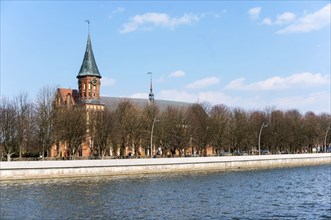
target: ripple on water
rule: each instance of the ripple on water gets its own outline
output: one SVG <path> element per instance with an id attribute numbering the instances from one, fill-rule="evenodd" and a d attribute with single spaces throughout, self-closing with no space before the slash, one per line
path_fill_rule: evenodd
<path id="1" fill-rule="evenodd" d="M 47 180 L 12 182 L 0 183 L 1 195 L 1 219 L 134 219 L 250 219 L 326 219 L 331 218 L 331 190 L 329 186 L 331 182 L 331 166 L 324 166 L 306 167 L 266 170 L 230 172 L 211 172 L 130 176 Z"/>

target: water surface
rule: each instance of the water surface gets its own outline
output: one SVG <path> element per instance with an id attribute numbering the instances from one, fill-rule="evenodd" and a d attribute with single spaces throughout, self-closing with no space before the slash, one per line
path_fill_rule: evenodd
<path id="1" fill-rule="evenodd" d="M 226 172 L 200 172 L 152 175 L 142 175 L 109 177 L 39 180 L 27 181 L 5 182 L 0 183 L 1 190 L 0 201 L 1 219 L 331 219 L 331 165 L 248 171 Z"/>

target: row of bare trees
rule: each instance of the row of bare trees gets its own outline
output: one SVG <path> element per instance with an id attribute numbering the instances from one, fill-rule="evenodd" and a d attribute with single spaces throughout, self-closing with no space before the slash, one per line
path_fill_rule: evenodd
<path id="1" fill-rule="evenodd" d="M 69 149 L 72 154 L 76 153 L 86 135 L 86 112 L 81 108 L 56 108 L 54 100 L 56 90 L 50 87 L 44 87 L 39 92 L 35 101 L 29 98 L 27 93 L 22 93 L 10 100 L 4 97 L 0 99 L 0 147 L 1 157 L 7 156 L 8 161 L 13 155 L 20 158 L 25 157 L 36 157 L 40 156 L 43 158 L 48 155 L 52 145 L 59 142 L 66 142 Z"/>
<path id="2" fill-rule="evenodd" d="M 230 108 L 224 105 L 209 106 L 202 104 L 193 104 L 187 107 L 169 106 L 165 109 L 159 109 L 156 105 L 150 104 L 140 107 L 126 99 L 111 108 L 106 108 L 104 112 L 93 112 L 96 116 L 93 120 L 96 124 L 92 133 L 95 134 L 92 138 L 98 148 L 99 156 L 104 156 L 110 147 L 115 152 L 119 151 L 121 156 L 125 155 L 125 149 L 132 148 L 135 155 L 139 156 L 139 146 L 147 153 L 150 147 L 151 129 L 155 118 L 155 126 L 153 136 L 153 143 L 156 148 L 161 148 L 163 153 L 173 154 L 186 155 L 189 148 L 190 153 L 195 152 L 199 155 L 206 155 L 208 147 L 213 149 L 213 154 L 217 155 L 225 151 L 245 151 L 249 153 L 258 148 L 259 132 L 262 124 L 268 124 L 268 127 L 263 129 L 261 140 L 262 149 L 266 149 L 274 153 L 298 153 L 311 152 L 319 147 L 322 151 L 325 144 L 325 135 L 331 123 L 331 114 L 325 114 L 317 115 L 311 111 L 303 115 L 296 110 L 283 111 L 272 109 L 268 109 L 264 111 L 246 111 L 240 108 Z M 326 143 L 331 143 L 331 135 L 327 135 Z"/>
<path id="3" fill-rule="evenodd" d="M 29 98 L 27 93 L 21 93 L 12 100 L 2 97 L 0 101 L 0 143 L 1 157 L 6 155 L 8 159 L 14 154 L 21 158 L 24 156 L 30 156 L 36 152 L 39 152 L 47 149 L 51 145 L 52 139 L 51 139 L 53 124 L 53 108 L 54 92 L 50 87 L 46 87 L 41 89 L 35 102 L 34 102 Z"/>
<path id="4" fill-rule="evenodd" d="M 13 155 L 20 157 L 35 155 L 46 155 L 54 143 L 65 142 L 69 150 L 70 155 L 77 155 L 83 141 L 89 138 L 92 152 L 101 157 L 109 155 L 111 151 L 117 156 L 125 156 L 129 147 L 137 157 L 143 152 L 147 153 L 150 148 L 151 128 L 154 122 L 153 144 L 158 148 L 162 149 L 163 154 L 173 155 L 178 154 L 182 156 L 187 154 L 188 150 L 199 155 L 205 155 L 208 148 L 212 148 L 214 154 L 219 154 L 224 151 L 244 151 L 248 153 L 257 148 L 260 129 L 263 122 L 269 126 L 263 129 L 261 143 L 262 149 L 266 149 L 274 153 L 284 152 L 288 153 L 311 152 L 316 148 L 325 149 L 325 143 L 331 143 L 331 135 L 326 135 L 331 123 L 331 115 L 326 113 L 318 115 L 312 112 L 308 112 L 304 115 L 296 110 L 283 111 L 274 109 L 268 109 L 264 111 L 249 111 L 239 108 L 230 108 L 224 105 L 211 106 L 204 104 L 194 104 L 184 107 L 172 106 L 162 109 L 153 104 L 147 104 L 142 107 L 135 104 L 129 100 L 124 100 L 111 106 L 106 106 L 104 111 L 91 111 L 87 113 L 85 109 L 78 106 L 67 108 L 57 108 L 54 104 L 55 90 L 45 87 L 39 91 L 36 101 L 32 101 L 25 92 L 12 99 L 2 98 L 0 105 L 0 147 L 3 156 L 7 155 L 8 160 Z"/>

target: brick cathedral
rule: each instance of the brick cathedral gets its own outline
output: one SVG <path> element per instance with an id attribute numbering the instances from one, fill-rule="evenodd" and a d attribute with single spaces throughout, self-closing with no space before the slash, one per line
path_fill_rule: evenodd
<path id="1" fill-rule="evenodd" d="M 55 102 L 56 106 L 66 106 L 81 105 L 85 109 L 87 114 L 92 110 L 97 110 L 104 111 L 104 104 L 101 103 L 100 98 L 100 89 L 101 83 L 100 79 L 102 78 L 99 72 L 94 56 L 91 41 L 90 34 L 88 31 L 88 36 L 86 49 L 82 64 L 79 72 L 77 76 L 78 82 L 78 90 L 74 89 L 58 88 L 56 93 Z M 53 144 L 51 151 L 51 157 L 63 157 L 70 156 L 66 144 L 66 143 L 61 143 L 57 144 Z M 89 146 L 91 145 L 91 140 L 88 136 L 81 146 L 81 149 L 78 154 L 81 156 L 91 156 L 91 151 Z"/>

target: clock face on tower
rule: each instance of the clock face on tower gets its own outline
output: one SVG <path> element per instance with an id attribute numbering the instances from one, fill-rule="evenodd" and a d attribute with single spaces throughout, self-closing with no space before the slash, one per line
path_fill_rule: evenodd
<path id="1" fill-rule="evenodd" d="M 95 87 L 96 86 L 98 81 L 96 80 L 98 79 L 94 78 L 92 79 L 92 83 Z"/>

